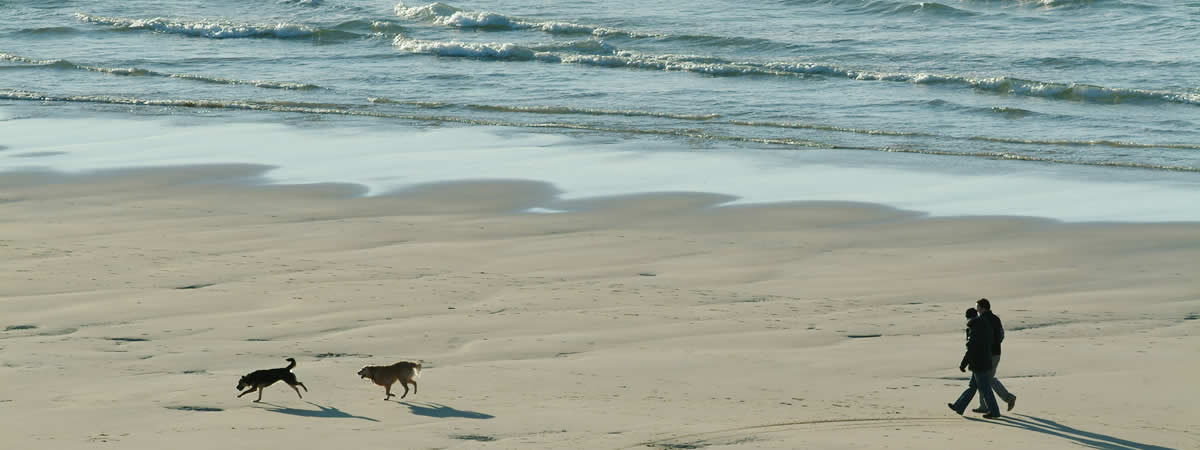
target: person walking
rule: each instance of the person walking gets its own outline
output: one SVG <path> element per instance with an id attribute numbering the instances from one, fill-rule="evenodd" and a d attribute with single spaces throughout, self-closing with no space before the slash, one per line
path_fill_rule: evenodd
<path id="1" fill-rule="evenodd" d="M 976 309 L 979 315 L 987 320 L 992 332 L 993 340 L 991 348 L 991 356 L 992 366 L 989 372 L 992 389 L 995 395 L 1007 403 L 1007 410 L 1011 411 L 1015 406 L 1016 396 L 1009 391 L 995 376 L 1001 357 L 1001 343 L 1005 337 L 1001 319 L 991 311 L 989 299 L 983 298 L 976 301 Z M 979 406 L 973 412 L 981 413 L 989 411 L 989 407 L 981 395 Z"/>
<path id="2" fill-rule="evenodd" d="M 990 409 L 983 417 L 989 419 L 1001 417 L 991 387 L 990 373 L 991 367 L 991 349 L 993 334 L 988 320 L 980 316 L 969 318 L 967 323 L 968 327 L 967 335 L 966 352 L 960 364 L 959 370 L 964 372 L 969 368 L 972 374 L 971 380 L 968 387 L 954 403 L 948 403 L 948 407 L 961 416 L 971 402 L 977 390 Z M 975 311 L 974 307 L 967 310 L 968 318 Z"/>

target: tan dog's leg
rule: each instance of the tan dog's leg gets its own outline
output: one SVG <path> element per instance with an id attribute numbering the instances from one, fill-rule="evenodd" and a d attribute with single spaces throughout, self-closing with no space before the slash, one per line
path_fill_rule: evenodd
<path id="1" fill-rule="evenodd" d="M 409 381 L 404 380 L 400 380 L 404 388 L 404 392 L 401 396 L 400 398 L 402 399 L 406 397 L 409 391 L 408 384 Z"/>

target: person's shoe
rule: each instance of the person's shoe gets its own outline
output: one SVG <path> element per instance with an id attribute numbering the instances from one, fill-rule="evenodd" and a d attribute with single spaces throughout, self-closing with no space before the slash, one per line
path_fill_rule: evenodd
<path id="1" fill-rule="evenodd" d="M 982 417 L 985 419 L 996 419 L 1002 417 L 1000 414 L 992 413 L 987 413 L 989 414 L 984 414 Z"/>
<path id="2" fill-rule="evenodd" d="M 1007 403 L 1007 410 L 1010 411 L 1014 408 L 1016 400 L 1016 396 L 1014 394 L 1011 398 L 1006 401 Z"/>
<path id="3" fill-rule="evenodd" d="M 971 410 L 973 411 L 971 412 L 980 413 L 986 413 L 990 411 L 990 409 L 982 406 Z"/>
<path id="4" fill-rule="evenodd" d="M 953 403 L 948 403 L 947 405 L 951 410 L 960 415 L 963 415 L 963 411 L 960 411 L 956 408 L 955 407 Z"/>

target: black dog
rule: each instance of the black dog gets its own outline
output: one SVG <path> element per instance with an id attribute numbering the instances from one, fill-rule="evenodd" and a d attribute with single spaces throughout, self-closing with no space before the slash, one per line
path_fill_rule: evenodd
<path id="1" fill-rule="evenodd" d="M 278 381 L 283 381 L 295 390 L 300 398 L 303 398 L 296 386 L 303 387 L 306 393 L 308 388 L 302 383 L 297 380 L 295 374 L 291 373 L 291 369 L 296 366 L 296 361 L 292 358 L 286 358 L 291 363 L 285 368 L 267 369 L 254 371 L 240 378 L 237 387 L 239 391 L 247 387 L 251 388 L 237 396 L 239 398 L 254 391 L 258 391 L 259 395 L 255 402 L 260 402 L 262 398 L 262 392 L 265 388 Z"/>

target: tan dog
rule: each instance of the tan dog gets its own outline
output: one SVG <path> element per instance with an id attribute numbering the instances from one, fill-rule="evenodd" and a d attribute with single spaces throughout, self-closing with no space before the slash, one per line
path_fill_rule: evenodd
<path id="1" fill-rule="evenodd" d="M 358 373 L 361 378 L 369 378 L 377 385 L 385 387 L 385 401 L 395 395 L 390 392 L 393 384 L 398 381 L 401 382 L 404 388 L 404 393 L 400 398 L 405 398 L 409 390 L 408 385 L 410 382 L 413 386 L 413 393 L 417 393 L 417 384 L 415 380 L 419 375 L 422 367 L 421 362 L 416 362 L 402 361 L 389 366 L 365 366 Z"/>

